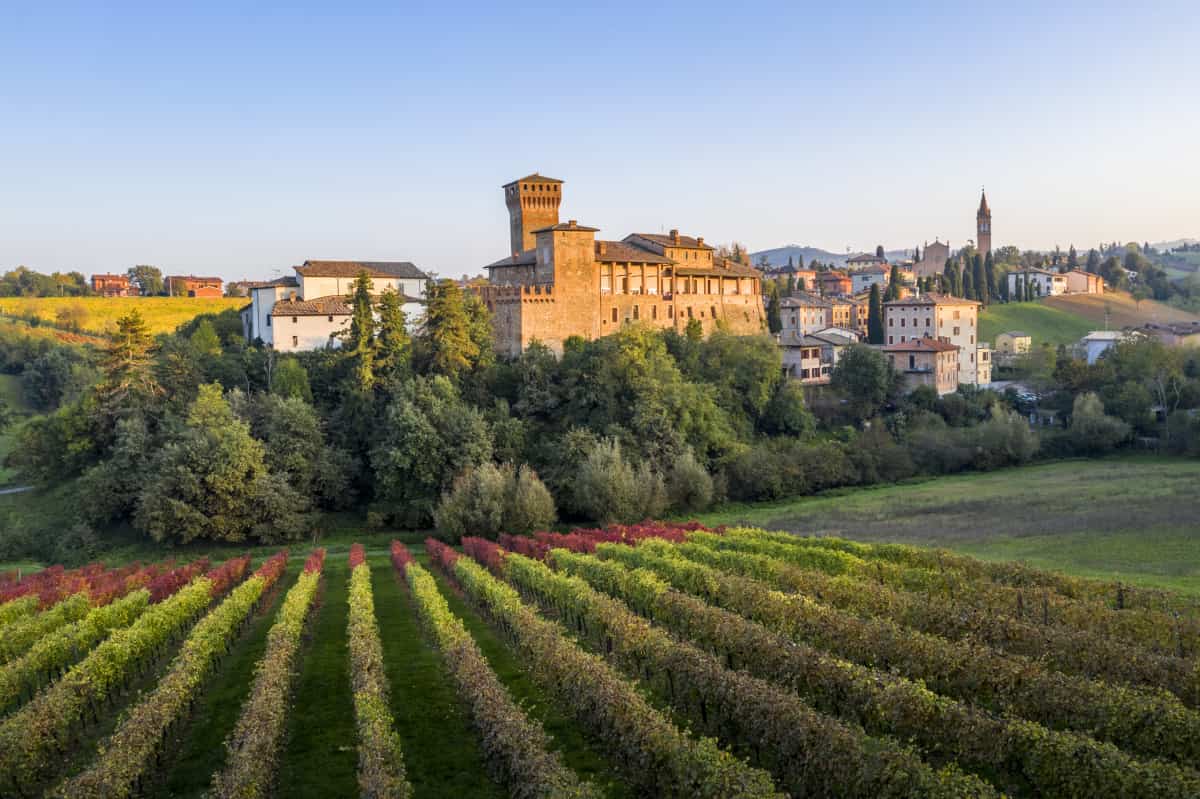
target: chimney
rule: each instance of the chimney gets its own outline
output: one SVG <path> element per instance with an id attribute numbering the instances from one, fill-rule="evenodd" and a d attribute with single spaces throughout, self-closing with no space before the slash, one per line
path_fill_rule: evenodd
<path id="1" fill-rule="evenodd" d="M 577 228 L 577 220 L 571 219 L 568 223 L 569 228 L 573 229 Z"/>
<path id="2" fill-rule="evenodd" d="M 697 245 L 699 246 L 703 246 L 704 242 L 704 238 L 702 237 L 698 237 L 697 240 Z"/>
<path id="3" fill-rule="evenodd" d="M 678 244 L 680 237 L 678 229 L 671 229 L 670 232 L 670 238 L 674 244 Z"/>
<path id="4" fill-rule="evenodd" d="M 596 244 L 598 244 L 598 251 L 601 256 L 606 255 L 607 249 L 607 242 L 601 241 Z"/>

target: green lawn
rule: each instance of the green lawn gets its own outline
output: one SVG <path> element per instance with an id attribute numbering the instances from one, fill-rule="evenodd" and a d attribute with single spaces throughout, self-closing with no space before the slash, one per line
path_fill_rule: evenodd
<path id="1" fill-rule="evenodd" d="M 990 560 L 1023 560 L 1035 566 L 1082 576 L 1114 579 L 1200 595 L 1200 461 L 1145 456 L 1059 462 L 981 474 L 960 475 L 907 484 L 853 490 L 777 503 L 727 507 L 697 517 L 707 524 L 745 524 L 808 534 L 830 534 L 865 541 L 891 541 L 943 547 Z"/>
<path id="2" fill-rule="evenodd" d="M 1096 328 L 1095 323 L 1080 315 L 1034 302 L 993 304 L 980 313 L 978 340 L 990 343 L 994 346 L 996 336 L 1001 333 L 1018 330 L 1032 336 L 1034 347 L 1043 343 L 1071 345 Z"/>

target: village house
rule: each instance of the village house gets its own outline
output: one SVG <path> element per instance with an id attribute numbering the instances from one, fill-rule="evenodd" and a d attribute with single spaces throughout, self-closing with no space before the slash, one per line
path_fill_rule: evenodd
<path id="1" fill-rule="evenodd" d="M 904 377 L 906 390 L 910 391 L 921 385 L 932 386 L 940 397 L 955 392 L 959 384 L 959 370 L 960 348 L 951 343 L 928 337 L 919 337 L 897 343 L 884 345 L 882 349 L 895 369 Z"/>
<path id="2" fill-rule="evenodd" d="M 1130 333 L 1156 338 L 1167 347 L 1200 347 L 1200 322 L 1152 323 L 1154 322 L 1135 327 L 1125 328 Z"/>
<path id="3" fill-rule="evenodd" d="M 1118 343 L 1131 337 L 1135 334 L 1122 331 L 1109 331 L 1093 331 L 1082 338 L 1075 346 L 1076 355 L 1085 359 L 1089 366 L 1093 364 L 1106 352 Z"/>
<path id="4" fill-rule="evenodd" d="M 853 280 L 844 272 L 836 270 L 829 270 L 817 274 L 817 286 L 822 296 L 829 297 L 847 296 L 853 293 Z"/>
<path id="5" fill-rule="evenodd" d="M 846 266 L 848 270 L 853 271 L 874 267 L 887 269 L 888 264 L 887 258 L 870 253 L 860 253 L 855 255 L 848 257 L 846 261 Z"/>
<path id="6" fill-rule="evenodd" d="M 878 285 L 881 291 L 887 287 L 890 275 L 890 269 L 883 265 L 873 265 L 854 270 L 849 273 L 852 283 L 852 293 L 857 294 L 870 290 L 871 286 Z"/>
<path id="7" fill-rule="evenodd" d="M 487 266 L 491 285 L 480 288 L 480 296 L 491 312 L 497 352 L 515 356 L 536 340 L 561 354 L 566 339 L 576 336 L 591 340 L 617 331 L 623 325 L 635 322 L 682 331 L 695 319 L 706 334 L 721 326 L 738 335 L 760 333 L 764 326 L 761 272 L 718 254 L 703 238 L 683 235 L 676 229 L 665 234 L 633 233 L 618 241 L 596 240 L 597 228 L 558 220 L 563 182 L 534 174 L 502 186 L 510 218 L 510 255 Z"/>
<path id="8" fill-rule="evenodd" d="M 780 309 L 781 331 L 786 332 L 794 332 L 802 335 L 832 326 L 832 302 L 804 292 L 780 300 Z"/>
<path id="9" fill-rule="evenodd" d="M 844 351 L 858 341 L 858 336 L 850 331 L 829 328 L 816 333 L 802 334 L 796 331 L 788 331 L 780 334 L 778 341 L 781 352 L 784 375 L 808 385 L 819 385 L 830 383 L 832 372 Z"/>
<path id="10" fill-rule="evenodd" d="M 1026 284 L 1033 287 L 1034 296 L 1044 297 L 1061 295 L 1067 293 L 1068 289 L 1067 277 L 1063 274 L 1057 272 L 1041 269 L 1027 269 L 1010 272 L 1007 278 L 1010 297 L 1018 298 L 1024 296 L 1020 293 Z"/>
<path id="11" fill-rule="evenodd" d="M 138 296 L 138 287 L 132 284 L 127 275 L 109 274 L 94 274 L 91 278 L 91 286 L 94 293 L 106 297 L 119 297 Z"/>
<path id="12" fill-rule="evenodd" d="M 248 341 L 260 340 L 267 346 L 280 351 L 295 351 L 340 347 L 340 335 L 348 329 L 353 309 L 348 298 L 359 274 L 365 271 L 372 281 L 372 294 L 375 299 L 387 289 L 400 295 L 403 310 L 410 326 L 423 316 L 428 276 L 410 262 L 310 261 L 294 268 L 296 275 L 265 282 L 246 284 L 251 302 L 241 310 L 243 332 Z"/>
<path id="13" fill-rule="evenodd" d="M 164 281 L 168 295 L 173 296 L 198 297 L 222 297 L 223 280 L 218 277 L 199 277 L 191 275 L 167 276 Z"/>
<path id="14" fill-rule="evenodd" d="M 1077 294 L 1081 293 L 1088 294 L 1102 294 L 1104 289 L 1104 282 L 1102 276 L 1077 269 L 1073 269 L 1065 273 L 1067 288 L 1067 293 Z"/>
<path id="15" fill-rule="evenodd" d="M 953 344 L 958 348 L 959 374 L 958 383 L 976 385 L 979 381 L 977 328 L 978 313 L 981 302 L 944 295 L 930 293 L 924 295 L 884 303 L 884 326 L 887 345 L 904 344 L 913 339 L 928 338 Z"/>
<path id="16" fill-rule="evenodd" d="M 976 347 L 975 355 L 976 369 L 976 385 L 981 387 L 988 386 L 992 381 L 993 352 L 990 346 L 987 342 L 979 342 Z"/>
<path id="17" fill-rule="evenodd" d="M 997 335 L 995 341 L 995 351 L 997 355 L 1010 356 L 1022 355 L 1029 352 L 1032 344 L 1032 339 L 1030 335 L 1021 331 L 1008 331 Z"/>

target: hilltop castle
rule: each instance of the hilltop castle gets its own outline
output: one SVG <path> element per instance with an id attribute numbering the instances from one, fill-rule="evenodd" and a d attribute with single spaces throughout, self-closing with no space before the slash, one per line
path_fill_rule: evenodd
<path id="1" fill-rule="evenodd" d="M 497 352 L 517 355 L 536 339 L 561 354 L 565 340 L 575 335 L 590 340 L 616 331 L 624 324 L 636 322 L 683 331 L 692 319 L 698 320 L 706 334 L 721 325 L 737 335 L 761 332 L 764 320 L 759 271 L 719 255 L 702 238 L 681 235 L 677 229 L 667 234 L 632 233 L 619 241 L 596 240 L 597 228 L 559 220 L 563 181 L 534 174 L 502 186 L 510 218 L 510 255 L 487 266 L 491 283 L 479 292 L 492 314 Z"/>

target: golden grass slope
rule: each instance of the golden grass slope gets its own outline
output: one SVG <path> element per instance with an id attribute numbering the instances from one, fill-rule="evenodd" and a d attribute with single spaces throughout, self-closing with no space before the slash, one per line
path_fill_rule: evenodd
<path id="1" fill-rule="evenodd" d="M 54 297 L 42 298 L 20 297 L 0 297 L 0 316 L 27 318 L 36 317 L 48 324 L 76 329 L 83 332 L 106 335 L 115 330 L 117 319 L 136 308 L 146 321 L 153 334 L 173 332 L 178 326 L 201 314 L 221 312 L 228 309 L 238 309 L 249 302 L 244 298 L 134 297 Z"/>

